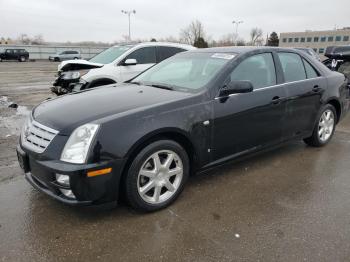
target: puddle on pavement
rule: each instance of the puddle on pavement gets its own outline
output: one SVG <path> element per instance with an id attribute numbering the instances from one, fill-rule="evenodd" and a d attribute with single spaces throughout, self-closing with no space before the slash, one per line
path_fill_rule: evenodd
<path id="1" fill-rule="evenodd" d="M 30 110 L 25 106 L 18 105 L 18 107 L 16 108 L 9 108 L 9 106 L 14 103 L 10 101 L 9 101 L 8 97 L 4 96 L 0 96 L 0 139 L 2 138 L 6 138 L 10 136 L 18 136 L 20 133 L 21 128 L 26 117 L 30 112 Z"/>

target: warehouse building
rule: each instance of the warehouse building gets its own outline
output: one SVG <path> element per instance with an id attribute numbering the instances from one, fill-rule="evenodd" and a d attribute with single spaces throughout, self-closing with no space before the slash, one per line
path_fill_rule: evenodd
<path id="1" fill-rule="evenodd" d="M 327 47 L 329 46 L 350 45 L 350 27 L 346 27 L 346 28 L 334 30 L 322 31 L 310 31 L 308 30 L 304 32 L 298 32 L 280 33 L 280 47 L 308 47 L 314 49 L 314 51 L 321 55 L 323 55 Z"/>

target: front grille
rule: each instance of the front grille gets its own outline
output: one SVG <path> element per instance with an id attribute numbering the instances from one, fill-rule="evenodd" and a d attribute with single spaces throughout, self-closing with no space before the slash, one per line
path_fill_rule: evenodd
<path id="1" fill-rule="evenodd" d="M 47 147 L 56 135 L 59 132 L 53 129 L 48 127 L 47 127 L 33 120 L 29 120 L 25 125 L 22 132 L 21 137 L 22 145 L 26 148 L 30 150 L 38 153 L 42 153 Z"/>

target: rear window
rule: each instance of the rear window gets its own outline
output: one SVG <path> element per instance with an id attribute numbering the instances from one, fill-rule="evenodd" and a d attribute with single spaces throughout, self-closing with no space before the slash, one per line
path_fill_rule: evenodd
<path id="1" fill-rule="evenodd" d="M 306 79 L 306 75 L 303 63 L 301 58 L 298 54 L 292 53 L 282 52 L 278 52 L 278 56 L 282 65 L 284 76 L 286 82 L 291 82 L 295 81 L 304 80 Z"/>

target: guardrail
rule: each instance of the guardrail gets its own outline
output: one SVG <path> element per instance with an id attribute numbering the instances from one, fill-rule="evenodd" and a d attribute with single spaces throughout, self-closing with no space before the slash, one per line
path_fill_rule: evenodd
<path id="1" fill-rule="evenodd" d="M 15 48 L 26 49 L 29 53 L 30 60 L 31 59 L 48 59 L 50 55 L 53 55 L 60 52 L 65 51 L 71 50 L 78 51 L 81 53 L 83 59 L 88 59 L 97 54 L 108 48 L 108 47 L 83 46 L 67 46 L 45 45 L 6 45 L 2 44 L 1 46 L 0 44 L 0 52 L 4 52 L 4 49 L 17 49 Z"/>

